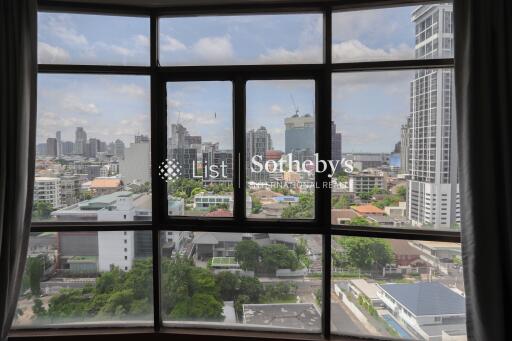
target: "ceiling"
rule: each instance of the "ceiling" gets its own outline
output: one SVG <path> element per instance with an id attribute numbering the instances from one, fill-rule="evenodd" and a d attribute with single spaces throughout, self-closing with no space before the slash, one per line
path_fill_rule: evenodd
<path id="1" fill-rule="evenodd" d="M 235 4 L 239 5 L 246 4 L 277 4 L 281 3 L 284 4 L 298 2 L 297 0 L 57 0 L 54 2 L 80 3 L 91 4 L 125 5 L 132 6 L 156 7 L 194 6 L 217 5 L 228 4 Z M 306 2 L 325 2 L 325 0 L 309 0 Z"/>

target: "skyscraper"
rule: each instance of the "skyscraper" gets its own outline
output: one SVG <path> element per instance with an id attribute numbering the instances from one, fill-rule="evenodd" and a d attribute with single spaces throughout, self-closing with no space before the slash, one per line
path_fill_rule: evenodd
<path id="1" fill-rule="evenodd" d="M 334 160 L 340 160 L 341 162 L 342 156 L 342 137 L 341 133 L 337 132 L 337 130 L 336 125 L 334 121 L 331 121 L 331 159 Z"/>
<path id="2" fill-rule="evenodd" d="M 87 136 L 87 134 L 83 128 L 84 127 L 77 127 L 75 133 L 75 154 L 79 155 L 83 155 L 86 154 Z"/>
<path id="3" fill-rule="evenodd" d="M 168 157 L 177 161 L 181 167 L 181 177 L 186 178 L 193 178 L 194 167 L 197 163 L 199 152 L 200 154 L 201 146 L 195 145 L 193 148 L 189 142 L 197 142 L 196 138 L 191 139 L 187 128 L 178 123 L 176 124 L 171 124 L 171 135 L 168 141 Z"/>
<path id="4" fill-rule="evenodd" d="M 57 153 L 57 157 L 58 157 L 62 156 L 63 152 L 62 151 L 62 144 L 61 135 L 61 131 L 57 131 L 56 133 Z"/>
<path id="5" fill-rule="evenodd" d="M 437 228 L 449 228 L 460 222 L 458 185 L 457 176 L 456 119 L 453 102 L 454 87 L 452 70 L 417 70 L 414 79 L 411 83 L 411 111 L 407 126 L 410 131 L 410 170 L 411 178 L 409 182 L 408 215 L 413 225 Z M 415 55 L 417 59 L 444 58 L 453 56 L 453 16 L 452 5 L 424 5 L 417 8 L 412 15 L 412 20 L 416 26 L 416 40 Z"/>
<path id="6" fill-rule="evenodd" d="M 124 142 L 119 139 L 117 139 L 114 143 L 114 155 L 120 159 L 122 159 L 124 158 L 125 150 L 125 146 Z"/>
<path id="7" fill-rule="evenodd" d="M 255 156 L 261 156 L 261 161 L 265 161 L 266 151 L 272 150 L 272 141 L 271 137 L 266 128 L 262 126 L 255 130 L 253 129 L 249 130 L 246 135 L 246 168 L 247 180 L 258 181 L 264 181 L 266 176 L 264 172 L 256 173 L 251 171 L 250 167 L 251 163 L 251 159 Z"/>
<path id="8" fill-rule="evenodd" d="M 295 150 L 309 149 L 313 154 L 315 150 L 315 126 L 314 117 L 308 114 L 301 116 L 294 114 L 294 115 L 285 119 L 285 153 L 291 153 Z"/>
<path id="9" fill-rule="evenodd" d="M 57 155 L 57 139 L 55 138 L 47 138 L 47 144 L 46 142 L 47 148 L 47 155 L 49 156 L 56 157 Z"/>

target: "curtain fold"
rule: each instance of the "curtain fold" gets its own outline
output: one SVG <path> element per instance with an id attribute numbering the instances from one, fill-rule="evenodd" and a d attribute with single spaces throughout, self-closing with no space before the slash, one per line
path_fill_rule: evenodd
<path id="1" fill-rule="evenodd" d="M 464 273 L 466 290 L 468 339 L 482 341 L 512 340 L 512 330 L 510 312 L 512 305 L 512 168 L 511 164 L 512 128 L 511 124 L 512 106 L 512 2 L 508 0 L 455 0 L 454 6 L 455 24 L 455 71 L 458 119 L 457 131 L 458 135 L 462 230 Z"/>
<path id="2" fill-rule="evenodd" d="M 33 0 L 0 0 L 0 341 L 6 340 L 14 315 L 24 267 L 30 229 L 35 151 L 36 90 L 37 74 L 37 2 Z"/>

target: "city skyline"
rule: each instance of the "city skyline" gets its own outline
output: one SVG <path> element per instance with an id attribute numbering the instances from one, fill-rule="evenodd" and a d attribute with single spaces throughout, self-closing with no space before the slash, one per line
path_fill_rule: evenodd
<path id="1" fill-rule="evenodd" d="M 193 54 L 218 56 L 220 45 L 231 51 L 230 61 L 235 63 L 241 50 L 257 59 L 274 55 L 277 61 L 285 55 L 288 62 L 310 56 L 314 44 L 300 44 L 302 38 L 321 37 L 320 18 L 314 15 L 263 15 L 259 16 L 229 16 L 225 17 L 175 18 L 162 20 L 161 41 L 162 58 L 169 54 L 194 61 Z M 39 75 L 40 87 L 51 94 L 57 92 L 59 96 L 44 103 L 38 103 L 39 132 L 43 132 L 55 120 L 66 124 L 70 121 L 81 122 L 85 129 L 94 133 L 94 123 L 100 123 L 104 132 L 96 135 L 104 141 L 106 136 L 115 135 L 128 144 L 127 136 L 149 133 L 149 78 L 144 76 L 121 76 L 109 82 L 116 87 L 99 86 L 85 76 Z M 382 77 L 378 84 L 366 73 L 350 73 L 350 82 L 341 82 L 333 79 L 333 95 L 333 119 L 344 136 L 344 151 L 349 152 L 389 152 L 400 137 L 399 127 L 408 112 L 408 83 L 414 79 L 405 71 L 390 78 Z M 39 17 L 41 24 L 39 42 L 49 45 L 48 49 L 40 49 L 40 57 L 51 63 L 61 53 L 70 57 L 62 62 L 78 62 L 87 56 L 88 63 L 105 63 L 105 59 L 118 63 L 139 64 L 132 59 L 148 46 L 149 21 L 142 18 L 129 18 L 131 25 L 121 22 L 115 24 L 121 30 L 101 30 L 119 18 L 88 15 L 53 14 L 41 13 Z M 333 15 L 333 50 L 340 56 L 346 55 L 347 51 L 361 59 L 413 56 L 414 46 L 414 26 L 410 20 L 414 5 L 400 8 L 361 11 L 353 12 L 348 18 L 343 12 Z M 267 128 L 274 136 L 276 149 L 284 149 L 284 142 L 279 141 L 282 124 L 278 119 L 273 123 L 267 119 L 273 117 L 276 110 L 290 115 L 295 112 L 295 106 L 289 98 L 292 94 L 302 114 L 311 113 L 313 93 L 288 91 L 282 97 L 258 106 L 257 110 L 247 107 L 247 130 L 258 128 L 260 124 L 250 125 L 251 117 L 263 115 Z M 200 102 L 189 103 L 186 98 L 177 102 L 169 96 L 176 109 L 187 113 L 190 121 L 198 121 L 213 115 L 222 116 L 223 112 L 213 108 L 232 103 L 231 92 L 223 96 L 203 96 Z M 231 145 L 232 141 L 220 141 L 227 136 L 224 126 L 217 129 L 210 127 L 193 134 L 218 137 L 220 144 Z M 247 97 L 272 98 L 275 88 L 254 86 Z M 345 102 L 340 110 L 335 103 L 354 92 L 367 91 L 363 98 L 375 98 L 375 101 L 352 99 Z M 114 110 L 110 110 L 94 94 L 99 90 L 110 102 Z M 145 100 L 145 109 L 134 111 L 132 103 L 138 98 Z M 374 103 L 386 100 L 386 112 L 375 116 L 383 107 Z M 121 125 L 119 129 L 106 115 L 115 117 Z M 96 114 L 94 120 L 83 116 L 82 112 Z M 250 30 L 256 23 L 261 33 L 256 34 Z M 361 137 L 363 131 L 370 137 L 365 144 Z M 70 140 L 66 131 L 62 129 L 62 140 Z M 261 41 L 256 38 L 262 34 L 270 39 Z M 99 76 L 106 84 L 111 76 Z M 38 133 L 38 143 L 43 142 L 48 136 L 41 137 Z M 389 23 L 376 30 L 376 23 Z M 194 22 L 194 30 L 188 29 L 190 21 Z M 293 37 L 283 32 L 298 32 Z M 360 121 L 357 127 L 348 123 Z M 385 85 L 384 89 L 374 89 L 379 85 Z M 119 46 L 118 42 L 126 42 L 126 46 Z M 397 127 L 392 131 L 389 127 L 393 124 Z"/>

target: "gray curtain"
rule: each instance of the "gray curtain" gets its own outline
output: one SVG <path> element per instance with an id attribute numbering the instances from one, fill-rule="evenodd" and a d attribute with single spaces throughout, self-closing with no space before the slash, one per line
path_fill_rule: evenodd
<path id="1" fill-rule="evenodd" d="M 22 274 L 24 268 L 30 228 L 35 150 L 36 91 L 37 69 L 36 43 L 37 5 L 36 0 L 0 0 L 0 341 L 5 340 L 13 319 L 20 287 Z"/>
<path id="2" fill-rule="evenodd" d="M 512 127 L 511 123 L 512 107 L 512 0 L 455 0 L 454 8 L 455 22 L 455 39 L 456 82 L 460 167 L 460 180 L 462 204 L 462 232 L 464 272 L 467 299 L 468 339 L 486 341 L 512 340 L 512 227 Z"/>

